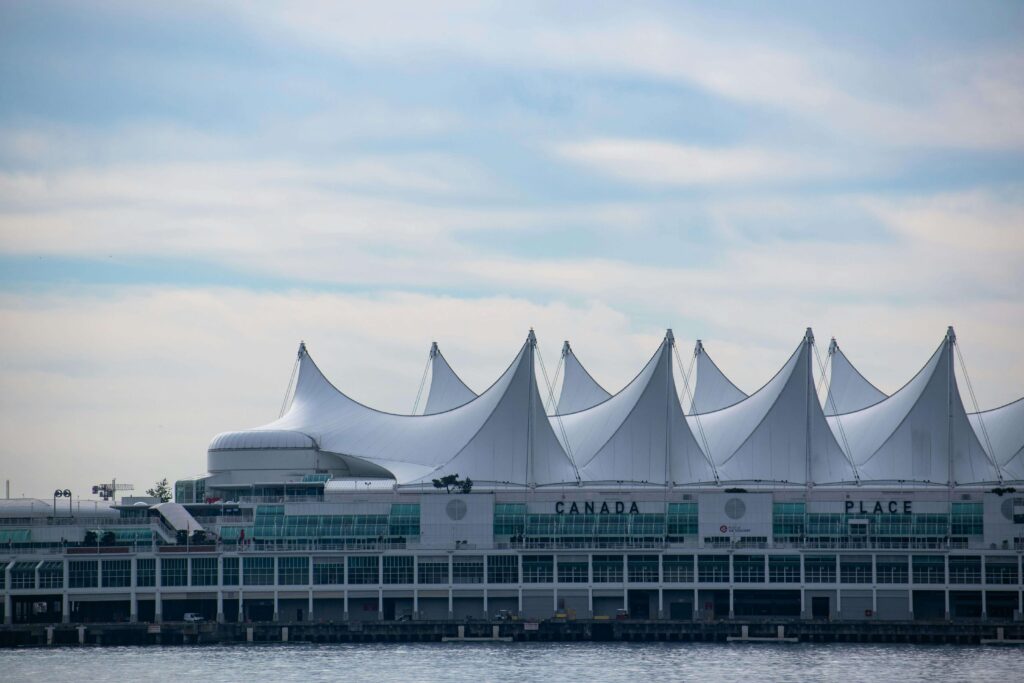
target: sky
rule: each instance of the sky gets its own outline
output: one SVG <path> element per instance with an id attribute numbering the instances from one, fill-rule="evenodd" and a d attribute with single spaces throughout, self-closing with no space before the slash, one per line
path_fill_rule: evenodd
<path id="1" fill-rule="evenodd" d="M 891 393 L 918 371 L 952 324 L 981 409 L 1024 396 L 1024 2 L 1007 2 L 457 2 L 6 2 L 0 3 L 0 478 L 11 480 L 11 494 L 47 497 L 59 486 L 87 498 L 90 486 L 116 478 L 137 488 L 205 472 L 206 446 L 216 433 L 261 425 L 278 416 L 301 339 L 333 382 L 359 401 L 398 413 L 412 410 L 432 340 L 471 388 L 481 392 L 502 372 L 534 327 L 547 372 L 554 375 L 563 338 L 600 383 L 616 392 L 640 369 L 671 327 L 685 365 L 698 337 L 721 368 L 747 393 L 767 382 L 812 326 L 823 361 L 832 335 L 867 378 Z"/>

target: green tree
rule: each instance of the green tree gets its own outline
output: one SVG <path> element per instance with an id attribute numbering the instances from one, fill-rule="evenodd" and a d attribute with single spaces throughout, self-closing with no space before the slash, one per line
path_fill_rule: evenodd
<path id="1" fill-rule="evenodd" d="M 453 491 L 464 493 L 470 493 L 473 486 L 472 480 L 468 477 L 464 480 L 460 480 L 458 473 L 446 475 L 438 479 L 431 479 L 435 488 L 444 488 L 448 494 Z"/>
<path id="2" fill-rule="evenodd" d="M 157 498 L 161 502 L 169 502 L 172 498 L 172 493 L 166 477 L 155 483 L 154 487 L 147 490 L 146 495 Z"/>

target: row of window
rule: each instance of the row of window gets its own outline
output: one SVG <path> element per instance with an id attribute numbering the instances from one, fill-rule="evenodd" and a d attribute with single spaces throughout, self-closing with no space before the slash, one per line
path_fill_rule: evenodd
<path id="1" fill-rule="evenodd" d="M 752 554 L 716 555 L 634 555 L 612 554 L 587 556 L 555 555 L 488 555 L 486 562 L 483 556 L 449 556 L 390 556 L 358 555 L 330 558 L 286 557 L 223 557 L 223 585 L 261 586 L 266 585 L 308 585 L 311 579 L 314 585 L 388 585 L 509 584 L 522 583 L 652 583 L 661 580 L 666 583 L 710 582 L 715 583 L 801 583 L 801 556 Z M 938 584 L 947 583 L 947 559 L 944 555 L 878 556 L 873 565 L 871 555 L 804 555 L 803 560 L 803 582 L 819 583 Z M 948 557 L 948 584 L 965 584 L 1018 584 L 1022 578 L 1016 557 L 952 556 Z M 131 559 L 74 560 L 68 561 L 68 588 L 131 587 Z M 218 558 L 160 558 L 160 586 L 212 586 L 218 584 Z M 64 575 L 61 561 L 37 562 L 16 562 L 10 569 L 11 589 L 63 588 Z M 138 558 L 135 572 L 138 587 L 157 585 L 156 558 Z"/>

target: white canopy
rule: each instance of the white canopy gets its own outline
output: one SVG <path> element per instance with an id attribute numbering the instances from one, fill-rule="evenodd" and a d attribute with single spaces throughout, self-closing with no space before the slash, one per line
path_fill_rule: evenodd
<path id="1" fill-rule="evenodd" d="M 995 482 L 999 480 L 998 472 L 983 449 L 971 426 L 961 400 L 952 363 L 952 346 L 956 338 L 950 327 L 945 339 L 922 370 L 903 387 L 891 396 L 860 411 L 828 418 L 860 474 L 861 481 L 902 482 L 946 485 L 951 481 L 956 484 Z"/>
<path id="2" fill-rule="evenodd" d="M 300 346 L 298 374 L 292 401 L 284 416 L 263 427 L 233 434 L 232 449 L 247 448 L 246 435 L 250 435 L 255 447 L 263 447 L 263 431 L 296 432 L 310 437 L 321 451 L 358 458 L 377 465 L 393 475 L 399 484 L 422 482 L 443 474 L 457 473 L 481 482 L 520 485 L 578 481 L 575 468 L 554 435 L 543 410 L 534 375 L 535 337 L 532 333 L 507 371 L 487 390 L 470 402 L 442 413 L 419 416 L 398 415 L 377 411 L 353 400 L 333 386 L 316 366 L 304 345 Z"/>
<path id="3" fill-rule="evenodd" d="M 705 351 L 701 340 L 697 340 L 694 353 L 696 361 L 696 377 L 692 403 L 689 410 L 689 414 L 709 413 L 735 404 L 747 398 L 746 394 L 732 383 L 724 374 Z"/>
<path id="4" fill-rule="evenodd" d="M 721 481 L 805 484 L 851 482 L 855 480 L 854 470 L 833 436 L 825 420 L 813 384 L 811 369 L 811 348 L 813 336 L 809 327 L 805 338 L 780 371 L 758 391 L 738 403 L 714 412 L 687 416 L 692 431 L 703 436 L 702 444 L 715 464 Z"/>
<path id="5" fill-rule="evenodd" d="M 1005 479 L 1024 483 L 1024 397 L 1016 401 L 998 408 L 968 415 L 970 422 L 989 456 L 999 464 Z"/>
<path id="6" fill-rule="evenodd" d="M 715 482 L 714 471 L 697 444 L 685 420 L 674 383 L 672 352 L 674 339 L 670 329 L 659 349 L 639 374 L 619 393 L 586 410 L 551 418 L 556 433 L 577 464 L 582 479 L 589 481 L 647 483 L 656 485 Z"/>
<path id="7" fill-rule="evenodd" d="M 476 394 L 464 384 L 447 362 L 438 347 L 437 342 L 433 342 L 430 351 L 430 385 L 426 403 L 423 414 L 429 415 L 447 411 L 465 404 L 475 398 Z"/>
<path id="8" fill-rule="evenodd" d="M 563 371 L 563 379 L 558 402 L 555 414 L 563 415 L 576 412 L 590 408 L 608 399 L 612 395 L 598 384 L 577 359 L 570 346 L 569 342 L 565 340 L 562 351 Z"/>
<path id="9" fill-rule="evenodd" d="M 827 396 L 824 406 L 825 416 L 854 412 L 875 404 L 885 399 L 887 395 L 872 384 L 852 365 L 833 338 L 830 343 L 829 352 L 831 371 Z"/>

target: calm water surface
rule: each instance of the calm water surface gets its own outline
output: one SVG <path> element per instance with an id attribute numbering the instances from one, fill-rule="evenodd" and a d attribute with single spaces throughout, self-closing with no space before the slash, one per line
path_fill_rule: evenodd
<path id="1" fill-rule="evenodd" d="M 362 681 L 411 683 L 417 681 L 498 681 L 559 683 L 563 681 L 658 683 L 665 681 L 832 681 L 852 682 L 1024 681 L 1024 649 L 974 646 L 681 644 L 574 643 L 570 644 L 461 644 L 257 645 L 170 647 L 101 647 L 0 650 L 0 680 L 8 682 L 73 681 L 129 682 L 134 681 Z"/>

